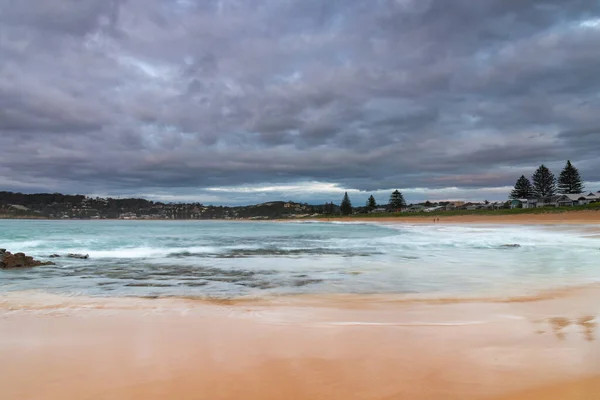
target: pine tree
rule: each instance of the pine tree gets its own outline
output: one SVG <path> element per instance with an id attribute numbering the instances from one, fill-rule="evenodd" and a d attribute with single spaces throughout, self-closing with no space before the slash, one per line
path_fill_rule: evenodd
<path id="1" fill-rule="evenodd" d="M 580 175 L 578 170 L 571 163 L 569 159 L 566 164 L 559 177 L 558 183 L 558 187 L 559 193 L 564 194 L 579 194 L 583 192 L 584 186 Z"/>
<path id="2" fill-rule="evenodd" d="M 376 208 L 377 206 L 376 201 L 373 195 L 371 195 L 368 199 L 366 203 L 366 207 L 370 210 L 372 210 Z"/>
<path id="3" fill-rule="evenodd" d="M 533 184 L 533 188 L 535 196 L 540 197 L 549 197 L 555 195 L 556 191 L 556 179 L 550 170 L 542 164 L 535 172 L 532 178 Z"/>
<path id="4" fill-rule="evenodd" d="M 406 203 L 402 193 L 397 190 L 396 190 L 391 194 L 389 202 L 389 207 L 394 210 L 399 210 L 406 205 Z"/>
<path id="5" fill-rule="evenodd" d="M 534 192 L 533 187 L 530 181 L 526 177 L 522 175 L 517 181 L 513 189 L 510 194 L 510 199 L 525 199 L 530 198 L 534 196 Z"/>
<path id="6" fill-rule="evenodd" d="M 350 215 L 352 212 L 352 205 L 348 195 L 346 191 L 340 206 L 340 207 L 340 208 L 342 215 Z"/>

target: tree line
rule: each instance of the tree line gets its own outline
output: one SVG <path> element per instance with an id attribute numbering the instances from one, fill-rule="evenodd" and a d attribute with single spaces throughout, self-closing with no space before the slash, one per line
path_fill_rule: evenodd
<path id="1" fill-rule="evenodd" d="M 558 194 L 582 194 L 585 188 L 578 169 L 568 160 L 565 166 L 561 172 L 557 180 L 554 175 L 543 163 L 534 173 L 531 181 L 523 175 L 519 178 L 510 194 L 510 199 L 525 199 L 535 197 L 549 197 Z"/>
<path id="2" fill-rule="evenodd" d="M 389 203 L 385 206 L 389 210 L 394 210 L 399 211 L 402 207 L 406 206 L 406 202 L 403 195 L 399 190 L 394 190 L 390 196 Z M 345 192 L 344 196 L 340 205 L 340 211 L 342 215 L 348 215 L 352 214 L 353 208 L 352 204 L 347 192 Z M 373 195 L 371 195 L 366 202 L 366 206 L 367 210 L 372 211 L 378 207 L 377 203 Z"/>

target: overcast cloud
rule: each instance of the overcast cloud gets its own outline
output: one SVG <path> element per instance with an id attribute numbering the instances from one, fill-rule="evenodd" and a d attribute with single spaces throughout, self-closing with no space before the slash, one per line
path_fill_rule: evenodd
<path id="1" fill-rule="evenodd" d="M 138 195 L 156 199 L 244 205 L 268 200 L 339 201 L 345 189 L 360 203 L 372 192 L 381 202 L 389 197 L 389 189 L 401 188 L 409 199 L 504 199 L 520 174 L 530 175 L 542 162 L 558 173 L 568 158 L 580 169 L 589 189 L 600 191 L 600 2 L 595 0 L 222 0 L 218 1 L 182 0 L 0 0 L 0 190 L 45 191 L 108 195 Z"/>

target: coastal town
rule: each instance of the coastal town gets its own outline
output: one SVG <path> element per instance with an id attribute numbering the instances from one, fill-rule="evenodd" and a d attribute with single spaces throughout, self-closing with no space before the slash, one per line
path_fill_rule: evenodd
<path id="1" fill-rule="evenodd" d="M 458 201 L 428 201 L 407 204 L 402 192 L 394 189 L 385 205 L 378 205 L 372 194 L 364 206 L 353 206 L 347 191 L 339 205 L 332 202 L 318 205 L 288 201 L 276 201 L 244 206 L 217 206 L 198 203 L 166 203 L 137 198 L 121 199 L 58 194 L 28 194 L 9 192 L 0 192 L 0 217 L 5 218 L 91 219 L 111 219 L 134 220 L 138 219 L 159 220 L 199 220 L 222 219 L 226 220 L 245 219 L 275 219 L 317 217 L 341 215 L 381 214 L 386 213 L 413 214 L 461 211 L 527 209 L 548 207 L 552 208 L 586 206 L 600 202 L 600 191 L 586 191 L 580 173 L 568 160 L 557 180 L 548 168 L 542 165 L 534 172 L 531 181 L 523 175 L 519 178 L 506 201 L 487 201 L 475 202 L 462 200 Z"/>
<path id="2" fill-rule="evenodd" d="M 206 205 L 198 203 L 165 203 L 136 199 L 93 198 L 84 196 L 62 196 L 46 203 L 34 202 L 28 199 L 43 195 L 20 195 L 21 202 L 7 200 L 9 192 L 0 192 L 0 218 L 86 219 L 157 220 L 210 220 L 221 219 L 225 220 L 248 219 L 252 220 L 318 217 L 340 215 L 340 206 L 333 204 L 313 205 L 291 202 L 275 201 L 254 205 L 233 207 Z M 488 202 L 450 201 L 432 202 L 428 201 L 402 206 L 398 209 L 386 205 L 373 207 L 365 206 L 352 208 L 351 215 L 397 213 L 414 215 L 458 211 L 472 212 L 524 208 L 557 207 L 576 207 L 600 202 L 600 191 L 581 194 L 566 194 L 547 197 Z"/>
<path id="3" fill-rule="evenodd" d="M 0 192 L 0 217 L 7 218 L 79 219 L 165 220 L 260 219 L 293 218 L 311 215 L 321 215 L 327 212 L 334 213 L 340 209 L 329 205 L 311 205 L 292 202 L 276 201 L 254 205 L 229 207 L 225 206 L 204 205 L 200 203 L 170 203 L 156 202 L 143 199 L 123 199 L 92 197 L 81 195 L 43 194 L 27 194 L 8 192 Z"/>

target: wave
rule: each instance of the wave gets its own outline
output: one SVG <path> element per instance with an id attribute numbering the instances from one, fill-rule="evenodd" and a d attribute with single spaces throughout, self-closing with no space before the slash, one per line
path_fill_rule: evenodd
<path id="1" fill-rule="evenodd" d="M 199 257 L 226 258 L 239 258 L 262 257 L 283 257 L 306 256 L 315 256 L 338 255 L 344 257 L 365 257 L 381 253 L 370 251 L 348 251 L 347 249 L 333 248 L 243 248 L 236 249 L 225 249 L 222 251 L 212 253 L 208 252 L 197 253 L 193 251 L 181 251 L 169 253 L 167 257 L 172 258 Z"/>
<path id="2" fill-rule="evenodd" d="M 110 250 L 99 250 L 87 248 L 68 248 L 69 253 L 89 254 L 90 259 L 121 259 L 125 260 L 132 259 L 156 259 L 179 258 L 226 258 L 265 257 L 288 257 L 308 255 L 337 255 L 345 257 L 357 257 L 375 255 L 383 252 L 361 246 L 356 246 L 352 249 L 348 249 L 349 246 L 339 247 L 332 246 L 328 247 L 267 247 L 246 245 L 244 246 L 196 246 L 176 248 L 135 247 L 127 248 L 118 248 Z M 45 251 L 46 256 L 53 252 Z M 56 254 L 66 254 L 66 252 L 60 252 Z"/>

